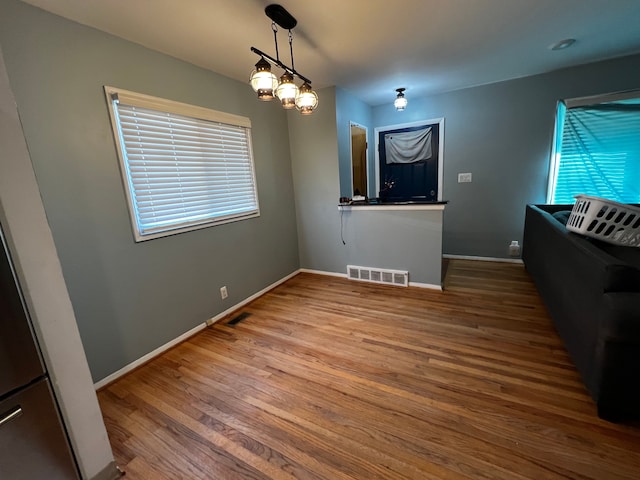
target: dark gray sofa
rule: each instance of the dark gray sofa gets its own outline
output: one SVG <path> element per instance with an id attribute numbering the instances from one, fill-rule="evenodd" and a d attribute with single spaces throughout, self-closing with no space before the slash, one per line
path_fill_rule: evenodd
<path id="1" fill-rule="evenodd" d="M 528 205 L 526 209 L 523 248 L 523 260 L 569 353 L 598 409 L 598 416 L 613 421 L 640 418 L 640 248 L 614 246 L 567 231 L 563 223 L 554 217 L 553 213 L 571 210 L 572 205 Z"/>

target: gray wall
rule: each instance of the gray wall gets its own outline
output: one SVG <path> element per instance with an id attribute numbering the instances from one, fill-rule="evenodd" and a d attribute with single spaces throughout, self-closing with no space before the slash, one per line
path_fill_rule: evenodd
<path id="1" fill-rule="evenodd" d="M 99 380 L 299 268 L 293 188 L 286 113 L 276 104 L 257 101 L 249 86 L 13 0 L 0 0 L 0 41 L 46 211 L 94 381 Z M 251 117 L 261 217 L 134 244 L 103 88 L 104 84 Z M 229 299 L 220 301 L 219 287 L 228 285 Z"/>
<path id="2" fill-rule="evenodd" d="M 374 156 L 374 150 L 375 144 L 373 135 L 372 116 L 372 111 L 371 107 L 342 89 L 336 87 L 336 121 L 338 148 L 340 187 L 340 196 L 352 197 L 351 147 L 350 122 L 354 122 L 366 127 L 369 142 L 367 154 L 368 174 L 368 191 L 372 193 L 375 189 L 375 173 L 372 168 L 373 164 L 371 160 Z M 368 196 L 378 196 L 374 194 Z"/>
<path id="3" fill-rule="evenodd" d="M 522 240 L 525 205 L 529 203 L 545 203 L 546 197 L 550 147 L 553 133 L 556 102 L 562 99 L 640 88 L 640 54 L 610 61 L 601 62 L 540 75 L 422 98 L 412 98 L 410 90 L 405 93 L 410 103 L 404 112 L 395 112 L 390 103 L 373 108 L 373 123 L 375 127 L 445 116 L 444 167 L 443 199 L 451 201 L 444 211 L 444 253 L 491 257 L 508 257 L 507 246 L 511 240 Z M 473 172 L 473 183 L 457 184 L 457 173 Z"/>
<path id="4" fill-rule="evenodd" d="M 114 479 L 117 474 L 114 459 L 89 370 L 59 260 L 47 221 L 16 106 L 15 99 L 11 90 L 2 54 L 0 50 L 0 222 L 20 284 L 47 371 L 81 474 L 83 479 Z M 7 367 L 2 363 L 0 371 Z"/>
<path id="5" fill-rule="evenodd" d="M 0 40 L 43 199 L 94 380 L 99 380 L 300 267 L 343 273 L 350 254 L 340 239 L 340 218 L 336 205 L 340 192 L 339 157 L 344 156 L 349 119 L 374 127 L 445 116 L 445 170 L 444 199 L 451 200 L 444 213 L 444 253 L 506 257 L 508 241 L 521 238 L 525 203 L 544 201 L 555 104 L 560 99 L 640 87 L 640 55 L 424 98 L 413 98 L 408 90 L 409 107 L 399 114 L 389 104 L 371 108 L 337 88 L 322 89 L 318 111 L 306 118 L 294 112 L 285 113 L 276 103 L 257 102 L 247 85 L 44 12 L 16 0 L 0 0 Z M 260 218 L 134 244 L 102 87 L 106 84 L 251 117 L 261 214 Z M 456 184 L 457 172 L 473 172 L 472 184 Z M 222 303 L 217 289 L 228 285 L 231 298 Z M 373 254 L 383 262 L 382 251 Z"/>
<path id="6" fill-rule="evenodd" d="M 346 273 L 346 250 L 340 240 L 340 216 L 337 208 L 339 196 L 338 146 L 336 124 L 336 88 L 328 88 L 319 90 L 319 108 L 310 116 L 302 116 L 295 112 L 290 112 L 288 118 L 292 167 L 294 183 L 300 258 L 300 267 L 315 270 Z"/>
<path id="7" fill-rule="evenodd" d="M 344 213 L 344 233 L 347 264 L 352 265 L 387 269 L 408 270 L 410 282 L 437 286 L 441 286 L 442 250 L 442 211 L 387 210 L 383 209 L 361 211 L 357 206 Z"/>
<path id="8" fill-rule="evenodd" d="M 367 107 L 344 91 L 334 88 L 319 90 L 320 106 L 312 116 L 304 117 L 293 112 L 289 114 L 289 133 L 295 193 L 301 268 L 346 274 L 346 265 L 350 263 L 362 266 L 410 270 L 410 281 L 436 285 L 440 284 L 441 212 L 378 212 L 358 211 L 346 212 L 341 216 L 337 207 L 340 189 L 339 151 L 349 156 L 349 121 L 368 123 Z"/>
<path id="9" fill-rule="evenodd" d="M 421 98 L 413 98 L 408 91 L 409 107 L 403 112 L 396 112 L 391 103 L 371 108 L 372 114 L 370 128 L 441 117 L 445 118 L 443 199 L 450 201 L 444 212 L 443 251 L 448 254 L 507 258 L 510 240 L 522 241 L 525 204 L 544 203 L 546 198 L 550 145 L 552 140 L 556 102 L 562 99 L 640 88 L 640 55 L 628 57 L 576 67 L 540 75 Z M 325 114 L 322 120 L 313 120 L 309 129 L 296 126 L 303 119 L 290 117 L 290 134 L 302 267 L 343 273 L 350 254 L 339 240 L 340 228 L 333 209 L 341 185 L 349 185 L 343 174 L 348 153 L 347 125 L 352 116 L 359 115 L 367 121 L 366 107 L 340 88 L 332 97 L 321 96 L 321 109 L 331 108 L 330 101 L 337 101 L 335 125 Z M 457 184 L 457 173 L 473 172 L 473 183 Z M 306 143 L 313 146 L 313 152 L 305 152 Z M 385 252 L 376 252 L 381 263 Z M 375 145 L 375 139 L 370 134 L 370 144 Z"/>

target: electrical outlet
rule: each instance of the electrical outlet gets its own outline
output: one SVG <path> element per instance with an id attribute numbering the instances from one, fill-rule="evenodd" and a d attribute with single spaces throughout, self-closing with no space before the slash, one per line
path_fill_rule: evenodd
<path id="1" fill-rule="evenodd" d="M 518 241 L 516 240 L 515 240 L 510 243 L 509 248 L 509 255 L 512 257 L 516 257 L 520 256 L 520 246 Z"/>
<path id="2" fill-rule="evenodd" d="M 472 181 L 472 173 L 459 173 L 458 176 L 458 183 L 471 183 Z"/>
<path id="3" fill-rule="evenodd" d="M 228 297 L 228 293 L 227 288 L 228 287 L 224 286 L 220 288 L 220 294 L 222 299 L 226 299 Z"/>

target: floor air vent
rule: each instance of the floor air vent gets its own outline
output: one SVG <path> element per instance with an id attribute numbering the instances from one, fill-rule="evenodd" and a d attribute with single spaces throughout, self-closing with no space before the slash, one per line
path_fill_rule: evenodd
<path id="1" fill-rule="evenodd" d="M 404 271 L 384 269 L 347 265 L 348 279 L 377 283 L 402 286 L 408 286 L 408 271 Z"/>
<path id="2" fill-rule="evenodd" d="M 249 312 L 242 312 L 227 322 L 225 323 L 228 325 L 233 326 L 237 324 L 251 315 L 251 313 Z"/>

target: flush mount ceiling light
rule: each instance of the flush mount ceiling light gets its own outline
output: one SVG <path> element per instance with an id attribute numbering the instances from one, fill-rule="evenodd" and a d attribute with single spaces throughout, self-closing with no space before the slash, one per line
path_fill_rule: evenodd
<path id="1" fill-rule="evenodd" d="M 406 107 L 408 102 L 403 93 L 406 89 L 404 88 L 399 88 L 397 89 L 396 90 L 397 94 L 396 98 L 394 102 L 394 105 L 397 111 L 403 111 Z"/>
<path id="2" fill-rule="evenodd" d="M 568 48 L 573 45 L 576 41 L 576 39 L 570 38 L 569 38 L 557 42 L 549 46 L 549 49 L 554 51 L 561 50 Z"/>
<path id="3" fill-rule="evenodd" d="M 261 57 L 250 76 L 250 84 L 260 100 L 268 101 L 277 96 L 284 109 L 291 109 L 295 107 L 304 115 L 311 114 L 316 108 L 318 104 L 318 97 L 311 87 L 311 81 L 295 70 L 293 54 L 293 37 L 292 30 L 297 24 L 297 20 L 283 7 L 273 3 L 265 8 L 265 13 L 272 21 L 272 26 L 276 54 L 275 58 L 252 46 L 250 50 Z M 278 26 L 288 31 L 291 63 L 290 67 L 280 60 L 277 40 Z M 284 71 L 279 80 L 271 70 L 272 65 L 278 67 Z M 303 83 L 300 88 L 294 83 L 295 77 L 299 78 Z"/>

